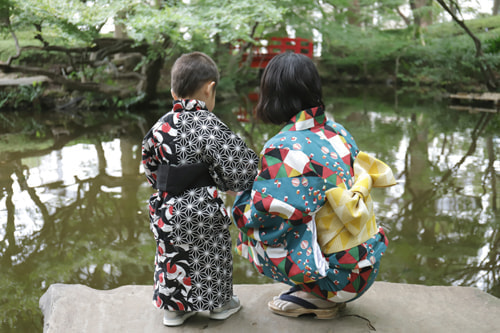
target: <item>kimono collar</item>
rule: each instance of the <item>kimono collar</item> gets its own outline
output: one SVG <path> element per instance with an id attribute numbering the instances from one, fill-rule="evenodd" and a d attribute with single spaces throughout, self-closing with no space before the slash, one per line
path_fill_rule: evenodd
<path id="1" fill-rule="evenodd" d="M 199 100 L 193 99 L 184 99 L 180 100 L 174 100 L 172 109 L 174 112 L 189 111 L 207 110 L 205 103 L 205 102 Z"/>
<path id="2" fill-rule="evenodd" d="M 327 119 L 326 118 L 323 106 L 319 106 L 312 108 L 303 110 L 298 113 L 290 119 L 280 132 L 281 133 L 287 131 L 297 131 L 309 129 L 325 124 Z"/>

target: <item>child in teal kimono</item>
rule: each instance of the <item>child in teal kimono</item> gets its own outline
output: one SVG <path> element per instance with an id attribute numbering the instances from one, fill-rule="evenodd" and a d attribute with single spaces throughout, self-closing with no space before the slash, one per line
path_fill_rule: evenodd
<path id="1" fill-rule="evenodd" d="M 261 167 L 252 188 L 241 193 L 236 199 L 233 209 L 234 220 L 240 230 L 237 246 L 239 254 L 248 259 L 259 272 L 277 281 L 292 285 L 291 289 L 270 301 L 268 305 L 271 311 L 281 315 L 296 317 L 303 314 L 312 313 L 319 318 L 333 318 L 346 302 L 359 298 L 371 285 L 378 273 L 381 258 L 388 243 L 382 228 L 359 226 L 361 232 L 345 237 L 349 230 L 355 230 L 358 225 L 338 233 L 327 225 L 324 229 L 331 233 L 327 239 L 336 241 L 335 252 L 329 253 L 323 250 L 318 241 L 316 215 L 325 205 L 330 190 L 341 188 L 347 191 L 357 182 L 354 173 L 355 162 L 360 152 L 353 137 L 342 125 L 326 118 L 319 75 L 311 59 L 301 54 L 283 53 L 273 58 L 263 72 L 256 114 L 262 121 L 277 124 L 285 124 L 281 131 L 266 143 L 261 153 Z M 330 211 L 322 215 L 323 226 Z M 374 219 L 368 218 L 361 221 L 374 223 Z M 368 208 L 365 215 L 372 216 Z M 367 185 L 361 188 L 371 188 L 371 183 Z M 342 244 L 349 244 L 349 248 L 342 247 Z M 390 172 L 388 184 L 392 182 Z M 366 200 L 361 196 L 360 203 Z"/>
<path id="2" fill-rule="evenodd" d="M 229 231 L 230 219 L 218 191 L 240 191 L 250 188 L 257 171 L 258 159 L 256 154 L 212 112 L 215 104 L 215 89 L 219 79 L 218 68 L 211 58 L 201 52 L 192 52 L 177 59 L 172 69 L 171 91 L 174 101 L 172 110 L 161 117 L 144 138 L 142 145 L 142 162 L 147 180 L 156 191 L 149 199 L 150 224 L 156 243 L 153 304 L 158 308 L 165 309 L 163 323 L 167 326 L 178 326 L 199 311 L 209 310 L 211 319 L 225 319 L 240 310 L 240 301 L 233 295 L 232 272 L 232 245 Z"/>

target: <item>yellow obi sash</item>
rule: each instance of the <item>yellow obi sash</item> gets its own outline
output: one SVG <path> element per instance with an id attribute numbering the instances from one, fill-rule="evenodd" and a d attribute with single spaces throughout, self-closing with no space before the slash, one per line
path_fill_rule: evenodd
<path id="1" fill-rule="evenodd" d="M 353 186 L 348 190 L 343 183 L 337 187 L 326 191 L 326 199 L 325 204 L 317 213 L 315 217 L 319 245 L 326 255 L 348 249 L 366 242 L 378 232 L 375 216 L 373 210 L 373 205 L 370 193 L 372 187 L 388 187 L 396 184 L 391 168 L 381 161 L 363 152 L 359 152 L 354 162 L 354 173 L 355 177 Z"/>

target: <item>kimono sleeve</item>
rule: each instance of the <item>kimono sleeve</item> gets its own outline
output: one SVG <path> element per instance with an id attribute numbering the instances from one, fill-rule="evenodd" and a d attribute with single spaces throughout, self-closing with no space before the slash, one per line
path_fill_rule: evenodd
<path id="1" fill-rule="evenodd" d="M 311 222 L 313 213 L 324 203 L 323 179 L 317 176 L 309 158 L 302 151 L 276 148 L 265 148 L 262 155 L 262 168 L 254 183 L 251 194 L 247 192 L 242 193 L 236 200 L 233 211 L 233 216 L 238 227 L 250 237 L 270 245 L 282 243 L 287 234 L 291 228 Z"/>
<path id="2" fill-rule="evenodd" d="M 225 192 L 229 190 L 239 192 L 247 189 L 251 187 L 258 170 L 258 156 L 253 150 L 249 148 L 241 138 L 233 132 L 221 121 L 214 115 L 210 115 L 215 118 L 212 134 L 206 145 L 206 153 L 210 158 L 210 172 L 219 189 Z"/>
<path id="3" fill-rule="evenodd" d="M 157 151 L 158 141 L 157 137 L 155 135 L 156 129 L 159 123 L 156 123 L 149 131 L 144 138 L 142 142 L 142 164 L 147 179 L 149 183 L 154 188 L 156 184 L 156 173 L 158 166 L 160 162 Z"/>

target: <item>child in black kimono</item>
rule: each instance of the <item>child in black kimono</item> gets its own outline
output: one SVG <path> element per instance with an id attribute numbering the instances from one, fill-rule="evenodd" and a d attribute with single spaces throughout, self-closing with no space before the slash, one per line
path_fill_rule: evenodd
<path id="1" fill-rule="evenodd" d="M 155 264 L 153 304 L 158 308 L 165 309 L 163 323 L 168 326 L 178 326 L 198 311 L 209 310 L 211 319 L 225 319 L 239 310 L 241 306 L 237 297 L 233 295 L 232 276 L 232 246 L 229 230 L 230 218 L 217 191 L 241 191 L 250 188 L 257 173 L 258 159 L 256 154 L 212 112 L 215 102 L 216 88 L 219 78 L 217 66 L 209 56 L 199 52 L 194 52 L 177 58 L 171 72 L 171 91 L 174 101 L 172 110 L 161 117 L 144 138 L 142 145 L 142 162 L 148 182 L 158 191 L 149 199 L 150 226 L 157 244 Z"/>

